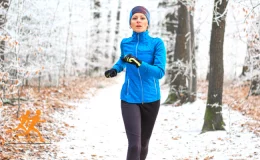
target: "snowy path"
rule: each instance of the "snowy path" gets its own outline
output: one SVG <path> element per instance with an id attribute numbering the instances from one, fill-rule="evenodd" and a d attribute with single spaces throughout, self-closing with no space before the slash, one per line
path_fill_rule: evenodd
<path id="1" fill-rule="evenodd" d="M 201 126 L 202 128 L 205 105 L 200 99 L 197 102 L 179 107 L 161 106 L 150 144 L 150 148 L 147 160 L 185 160 L 204 159 L 204 158 L 220 160 L 236 159 L 255 160 L 260 159 L 260 138 L 241 127 L 248 119 L 237 112 L 231 111 L 224 107 L 223 114 L 226 125 L 227 132 L 223 131 L 200 134 Z M 124 160 L 126 155 L 127 141 L 122 120 L 120 106 L 119 94 L 123 78 L 119 77 L 116 84 L 105 88 L 99 89 L 97 93 L 90 101 L 79 104 L 77 109 L 62 117 L 69 125 L 76 126 L 69 131 L 65 139 L 57 144 L 61 146 L 61 150 L 58 154 L 58 159 L 69 159 L 74 160 L 78 159 L 95 160 Z M 164 86 L 162 89 L 162 101 L 167 97 L 167 90 Z"/>

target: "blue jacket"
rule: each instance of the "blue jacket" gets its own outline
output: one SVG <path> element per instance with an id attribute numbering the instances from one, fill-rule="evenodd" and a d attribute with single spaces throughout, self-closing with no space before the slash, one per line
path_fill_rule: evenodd
<path id="1" fill-rule="evenodd" d="M 156 101 L 160 99 L 161 97 L 159 81 L 165 74 L 166 58 L 166 50 L 163 41 L 159 38 L 154 38 L 149 36 L 148 31 L 138 33 L 133 31 L 132 37 L 124 38 L 121 42 L 120 46 L 121 50 L 121 54 L 119 59 L 112 68 L 116 69 L 119 74 L 122 71 L 126 68 L 125 81 L 122 87 L 121 92 L 120 98 L 125 101 L 129 103 L 147 103 Z M 125 55 L 131 54 L 138 58 L 142 63 L 138 69 L 135 65 L 127 63 L 122 60 Z"/>

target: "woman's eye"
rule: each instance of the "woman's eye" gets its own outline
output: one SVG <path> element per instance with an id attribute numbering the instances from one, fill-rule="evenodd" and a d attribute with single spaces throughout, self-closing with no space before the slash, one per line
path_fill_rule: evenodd
<path id="1" fill-rule="evenodd" d="M 138 18 L 135 17 L 131 19 L 135 20 Z"/>
<path id="2" fill-rule="evenodd" d="M 143 18 L 142 16 L 141 20 L 145 20 L 144 16 Z"/>

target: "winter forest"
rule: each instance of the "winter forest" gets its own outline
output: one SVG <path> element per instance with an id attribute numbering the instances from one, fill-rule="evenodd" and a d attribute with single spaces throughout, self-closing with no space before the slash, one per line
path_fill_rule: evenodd
<path id="1" fill-rule="evenodd" d="M 132 36 L 132 30 L 129 26 L 129 13 L 133 7 L 139 5 L 144 6 L 150 11 L 151 19 L 149 27 L 149 35 L 153 37 L 159 37 L 164 41 L 167 51 L 167 64 L 165 77 L 160 81 L 165 97 L 162 102 L 162 107 L 175 108 L 196 104 L 201 101 L 204 109 L 200 115 L 199 134 L 204 135 L 209 132 L 227 131 L 225 125 L 230 125 L 223 112 L 223 108 L 237 112 L 253 121 L 246 121 L 239 125 L 259 139 L 260 129 L 260 40 L 260 0 L 137 0 L 50 0 L 0 0 L 0 63 L 1 67 L 0 76 L 0 159 L 75 159 L 69 155 L 64 156 L 61 152 L 65 145 L 62 143 L 77 126 L 69 123 L 65 118 L 72 117 L 73 113 L 78 113 L 78 104 L 86 103 L 97 95 L 98 91 L 118 83 L 116 79 L 105 79 L 104 74 L 105 70 L 111 68 L 120 55 L 120 42 L 123 38 Z M 27 129 L 19 128 L 21 117 L 27 112 L 32 116 L 36 114 L 41 115 L 42 123 L 37 123 L 30 134 L 29 138 L 22 133 Z M 76 159 L 90 159 L 116 160 L 120 158 L 101 151 L 99 156 L 95 147 L 82 151 Z M 227 154 L 223 159 L 258 159 L 260 155 L 260 145 L 255 145 L 251 155 L 236 156 Z M 198 155 L 188 155 L 169 158 L 165 155 L 167 160 L 184 159 L 218 159 L 208 153 Z M 119 100 L 119 89 L 110 92 L 107 98 L 113 96 Z M 150 155 L 150 159 L 159 160 L 163 157 Z M 178 141 L 181 136 L 172 136 L 173 140 Z M 120 152 L 124 158 L 125 151 L 123 148 Z M 100 117 L 98 110 L 93 117 Z M 92 136 L 99 134 L 93 130 Z M 117 102 L 106 107 L 116 106 Z M 176 151 L 168 149 L 171 153 Z M 168 112 L 169 117 L 174 117 Z M 86 121 L 91 119 L 86 116 Z M 166 123 L 171 123 L 169 118 Z M 162 148 L 160 153 L 165 153 Z M 111 103 L 109 99 L 106 103 Z M 104 101 L 100 99 L 96 101 Z"/>

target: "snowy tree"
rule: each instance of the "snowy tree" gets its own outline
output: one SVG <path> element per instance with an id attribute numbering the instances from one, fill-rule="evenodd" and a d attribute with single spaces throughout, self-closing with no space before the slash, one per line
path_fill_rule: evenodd
<path id="1" fill-rule="evenodd" d="M 1 0 L 0 3 L 1 11 L 0 15 L 0 19 L 1 33 L 2 33 L 1 38 L 0 47 L 1 65 L 4 65 L 3 64 L 4 59 L 4 55 L 5 45 L 4 37 L 8 36 L 4 34 L 4 26 L 7 20 L 6 18 L 6 14 L 9 8 L 9 1 L 7 0 Z M 4 66 L 2 66 L 1 67 L 2 68 Z"/>
<path id="2" fill-rule="evenodd" d="M 260 47 L 260 41 L 259 37 L 260 33 L 260 27 L 259 23 L 260 19 L 260 16 L 258 16 L 251 24 L 249 29 L 248 30 L 247 48 L 247 52 L 245 64 L 243 67 L 242 75 L 241 76 L 245 77 L 246 80 L 250 80 L 251 84 L 249 94 L 247 95 L 260 95 L 260 50 L 259 45 Z"/>
<path id="3" fill-rule="evenodd" d="M 9 99 L 17 90 L 17 85 L 18 87 L 19 82 L 17 79 L 17 69 L 15 66 L 16 62 L 17 64 L 17 59 L 15 55 L 11 50 L 16 46 L 17 42 L 12 39 L 9 34 L 5 29 L 6 23 L 8 20 L 6 16 L 8 12 L 10 4 L 9 0 L 1 0 L 0 3 L 0 34 L 0 68 L 1 66 L 0 75 L 0 91 L 1 105 L 7 103 L 11 103 Z"/>
<path id="4" fill-rule="evenodd" d="M 0 24 L 1 28 L 0 29 L 1 33 L 0 48 L 0 52 L 1 68 L 1 72 L 3 72 L 4 63 L 5 58 L 4 57 L 5 46 L 6 40 L 8 35 L 7 35 L 5 30 L 4 29 L 5 24 L 7 20 L 6 17 L 7 12 L 9 8 L 9 0 L 1 0 L 0 3 L 1 10 L 0 17 Z"/>
<path id="5" fill-rule="evenodd" d="M 176 33 L 176 40 L 173 57 L 169 56 L 167 57 L 170 59 L 168 63 L 169 63 L 170 85 L 170 89 L 168 97 L 165 103 L 167 104 L 171 104 L 178 101 L 182 104 L 183 103 L 195 100 L 195 96 L 192 92 L 196 93 L 196 87 L 193 85 L 196 85 L 196 76 L 191 72 L 195 72 L 196 65 L 194 65 L 195 61 L 194 39 L 193 22 L 190 22 L 193 20 L 191 12 L 192 8 L 194 8 L 194 3 L 191 1 L 178 1 L 178 27 Z"/>
<path id="6" fill-rule="evenodd" d="M 120 23 L 121 7 L 121 0 L 118 0 L 118 5 L 116 19 L 115 31 L 115 35 L 113 47 L 112 58 L 112 63 L 114 64 L 116 61 L 116 53 L 117 53 L 119 49 L 118 48 L 119 41 L 118 38 L 120 30 L 119 27 L 120 29 Z"/>
<path id="7" fill-rule="evenodd" d="M 162 30 L 161 36 L 164 37 L 166 43 L 167 49 L 167 64 L 169 64 L 171 66 L 172 63 L 173 65 L 174 57 L 173 59 L 174 51 L 176 36 L 176 32 L 178 25 L 178 17 L 177 9 L 178 11 L 178 6 L 176 2 L 163 1 L 158 4 L 158 8 L 162 8 L 165 12 L 165 19 L 164 17 L 163 21 L 159 22 L 160 25 L 163 29 Z M 166 79 L 164 83 L 170 83 L 170 75 L 172 75 L 172 71 L 171 67 L 168 67 L 166 69 Z"/>
<path id="8" fill-rule="evenodd" d="M 227 0 L 215 0 L 214 5 L 213 16 L 211 36 L 210 45 L 210 63 L 209 82 L 206 109 L 204 117 L 204 123 L 202 128 L 202 132 L 212 131 L 219 130 L 224 130 L 224 123 L 222 115 L 222 100 L 224 72 L 223 59 L 223 49 L 224 39 L 226 20 L 225 20 L 227 12 L 227 4 L 228 4 Z"/>

